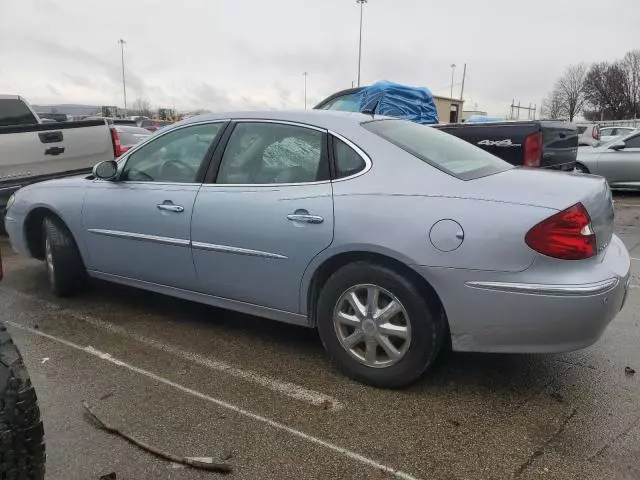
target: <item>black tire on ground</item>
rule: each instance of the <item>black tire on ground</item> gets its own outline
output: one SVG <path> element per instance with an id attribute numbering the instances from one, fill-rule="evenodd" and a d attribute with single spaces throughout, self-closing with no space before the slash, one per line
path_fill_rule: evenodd
<path id="1" fill-rule="evenodd" d="M 578 163 L 576 163 L 574 169 L 576 172 L 581 173 L 588 174 L 590 173 L 588 169 L 585 165 Z"/>
<path id="2" fill-rule="evenodd" d="M 19 351 L 12 341 L 4 325 L 0 324 L 0 478 L 4 480 L 43 480 L 45 473 L 45 452 L 43 424 L 40 419 L 40 413 L 35 392 Z"/>
<path id="3" fill-rule="evenodd" d="M 368 262 L 355 262 L 339 269 L 327 280 L 320 294 L 317 309 L 318 330 L 323 344 L 331 359 L 343 372 L 352 378 L 367 384 L 384 388 L 396 388 L 408 385 L 419 378 L 435 360 L 441 348 L 446 327 L 446 321 L 443 312 L 431 298 L 426 298 L 419 288 L 406 278 L 390 268 Z M 343 293 L 352 287 L 363 284 L 371 284 L 379 286 L 396 296 L 405 308 L 411 323 L 411 341 L 408 349 L 400 361 L 387 367 L 381 368 L 370 367 L 353 358 L 341 344 L 334 326 L 333 317 L 337 302 Z"/>
<path id="4" fill-rule="evenodd" d="M 74 238 L 65 225 L 60 221 L 51 217 L 45 217 L 43 222 L 45 261 L 47 267 L 50 287 L 54 294 L 63 297 L 75 294 L 85 286 L 87 276 L 85 267 Z"/>

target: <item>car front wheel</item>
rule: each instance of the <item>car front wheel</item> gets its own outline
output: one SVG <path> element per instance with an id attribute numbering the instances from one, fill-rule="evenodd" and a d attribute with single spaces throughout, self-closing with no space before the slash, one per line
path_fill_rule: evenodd
<path id="1" fill-rule="evenodd" d="M 67 227 L 59 220 L 47 217 L 43 223 L 44 250 L 48 276 L 51 289 L 57 296 L 68 296 L 77 292 L 85 285 L 86 271 L 76 243 Z"/>
<path id="2" fill-rule="evenodd" d="M 434 360 L 440 349 L 445 329 L 443 316 L 412 282 L 392 269 L 379 265 L 366 262 L 357 262 L 340 268 L 326 282 L 320 294 L 317 315 L 319 332 L 324 346 L 333 361 L 349 376 L 364 383 L 379 387 L 392 388 L 404 386 L 418 379 Z"/>

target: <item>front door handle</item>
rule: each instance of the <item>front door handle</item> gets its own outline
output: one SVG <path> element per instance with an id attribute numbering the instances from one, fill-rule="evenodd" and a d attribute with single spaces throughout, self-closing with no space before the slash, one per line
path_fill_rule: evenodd
<path id="1" fill-rule="evenodd" d="M 297 210 L 295 213 L 287 215 L 287 219 L 291 221 L 304 223 L 315 224 L 319 224 L 323 223 L 324 219 L 323 217 L 306 213 L 302 213 Z"/>
<path id="2" fill-rule="evenodd" d="M 157 207 L 160 210 L 169 211 L 173 212 L 180 213 L 184 212 L 184 207 L 170 203 L 161 203 L 163 204 L 158 204 Z"/>

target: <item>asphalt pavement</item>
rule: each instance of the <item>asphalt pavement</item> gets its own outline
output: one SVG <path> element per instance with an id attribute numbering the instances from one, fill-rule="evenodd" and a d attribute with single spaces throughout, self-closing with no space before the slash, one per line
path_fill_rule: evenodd
<path id="1" fill-rule="evenodd" d="M 233 465 L 229 479 L 349 479 L 372 478 L 437 479 L 639 479 L 640 470 L 640 260 L 632 261 L 634 276 L 627 304 L 597 344 L 583 351 L 556 355 L 506 355 L 446 353 L 420 382 L 404 390 L 378 390 L 347 379 L 327 362 L 315 331 L 95 281 L 82 296 L 60 300 L 48 292 L 45 268 L 40 262 L 17 257 L 1 239 L 6 278 L 0 284 L 0 321 L 6 322 L 22 352 L 38 394 L 45 425 L 48 479 L 97 479 L 114 471 L 117 479 L 211 479 L 223 474 L 190 469 L 154 456 L 99 428 L 86 417 L 81 403 L 84 399 L 107 422 L 166 452 L 186 457 L 207 457 Z M 616 196 L 616 230 L 635 258 L 640 259 L 640 196 Z"/>

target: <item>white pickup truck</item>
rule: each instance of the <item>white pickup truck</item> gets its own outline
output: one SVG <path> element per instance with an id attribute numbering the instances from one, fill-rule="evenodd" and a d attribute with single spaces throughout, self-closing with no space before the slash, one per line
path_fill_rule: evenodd
<path id="1" fill-rule="evenodd" d="M 5 204 L 13 192 L 25 185 L 45 180 L 89 172 L 94 165 L 102 160 L 114 160 L 114 144 L 110 127 L 104 119 L 84 121 L 46 123 L 41 121 L 27 102 L 18 95 L 0 95 L 0 212 L 3 216 Z"/>

